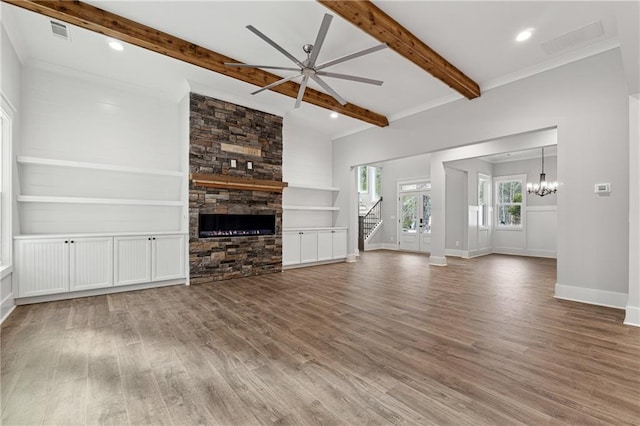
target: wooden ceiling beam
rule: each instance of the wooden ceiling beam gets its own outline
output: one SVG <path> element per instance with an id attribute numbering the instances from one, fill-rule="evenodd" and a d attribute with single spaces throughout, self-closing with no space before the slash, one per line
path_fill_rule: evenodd
<path id="1" fill-rule="evenodd" d="M 481 94 L 478 84 L 428 46 L 400 24 L 368 0 L 353 0 L 347 1 L 325 0 L 316 0 L 381 42 L 385 43 L 391 48 L 461 94 L 469 99 L 478 98 Z"/>
<path id="2" fill-rule="evenodd" d="M 174 58 L 235 79 L 261 87 L 279 80 L 280 76 L 258 69 L 230 67 L 224 65 L 225 62 L 237 63 L 241 62 L 211 50 L 112 13 L 79 1 L 54 0 L 50 1 L 24 0 L 1 0 L 4 2 L 80 27 Z M 360 120 L 382 127 L 387 126 L 388 122 L 386 117 L 362 107 L 348 103 L 344 107 L 329 95 L 307 87 L 303 100 L 308 103 Z M 271 89 L 271 90 L 296 99 L 300 85 L 291 81 Z"/>

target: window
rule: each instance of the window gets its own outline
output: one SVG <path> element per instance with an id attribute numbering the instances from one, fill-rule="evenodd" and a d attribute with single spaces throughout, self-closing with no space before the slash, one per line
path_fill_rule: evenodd
<path id="1" fill-rule="evenodd" d="M 381 173 L 382 169 L 379 167 L 374 167 L 374 195 L 374 199 L 379 199 L 381 195 Z"/>
<path id="2" fill-rule="evenodd" d="M 431 183 L 429 182 L 417 182 L 419 183 L 414 183 L 400 184 L 399 191 L 402 192 L 411 191 L 430 190 L 431 188 Z"/>
<path id="3" fill-rule="evenodd" d="M 490 177 L 482 174 L 478 174 L 478 226 L 481 228 L 485 228 L 489 227 L 489 207 L 491 203 L 490 190 Z"/>
<path id="4" fill-rule="evenodd" d="M 358 166 L 358 192 L 361 193 L 367 193 L 368 191 L 368 168 L 365 164 L 365 166 Z"/>
<path id="5" fill-rule="evenodd" d="M 497 218 L 496 227 L 502 228 L 522 229 L 523 197 L 523 186 L 527 176 L 508 176 L 496 179 L 496 204 Z"/>

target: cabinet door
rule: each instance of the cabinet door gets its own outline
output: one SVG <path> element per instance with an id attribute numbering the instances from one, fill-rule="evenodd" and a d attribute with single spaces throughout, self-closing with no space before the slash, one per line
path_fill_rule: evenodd
<path id="1" fill-rule="evenodd" d="M 109 287 L 113 285 L 113 237 L 96 237 L 94 238 L 72 238 L 69 240 L 70 254 L 70 259 L 69 263 L 70 271 L 70 291 L 76 291 L 96 288 Z"/>
<path id="2" fill-rule="evenodd" d="M 134 237 L 114 237 L 114 285 L 117 286 L 149 282 L 151 281 L 151 236 L 136 236 Z"/>
<path id="3" fill-rule="evenodd" d="M 333 257 L 333 231 L 329 230 L 323 230 L 317 232 L 317 245 L 318 249 L 317 258 L 318 261 L 322 261 L 331 260 Z"/>
<path id="4" fill-rule="evenodd" d="M 333 239 L 333 259 L 339 259 L 346 258 L 347 252 L 347 230 L 336 230 L 332 231 Z"/>
<path id="5" fill-rule="evenodd" d="M 314 262 L 318 260 L 318 231 L 305 231 L 300 233 L 300 257 L 301 263 Z"/>
<path id="6" fill-rule="evenodd" d="M 185 278 L 185 244 L 184 235 L 164 235 L 152 237 L 152 281 L 156 281 Z"/>
<path id="7" fill-rule="evenodd" d="M 300 263 L 300 235 L 298 231 L 292 231 L 288 232 L 284 231 L 282 235 L 282 249 L 283 253 L 282 257 L 283 261 L 283 266 L 298 264 Z"/>
<path id="8" fill-rule="evenodd" d="M 16 269 L 18 281 L 18 297 L 26 297 L 69 292 L 69 240 L 62 238 L 53 238 L 51 239 L 29 240 L 16 240 Z"/>

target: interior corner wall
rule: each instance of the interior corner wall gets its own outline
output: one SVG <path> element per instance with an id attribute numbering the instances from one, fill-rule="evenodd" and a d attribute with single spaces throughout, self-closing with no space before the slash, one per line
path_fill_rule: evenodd
<path id="1" fill-rule="evenodd" d="M 628 98 L 620 52 L 617 48 L 485 92 L 478 98 L 471 101 L 463 99 L 395 121 L 385 128 L 374 128 L 335 140 L 333 148 L 334 184 L 342 189 L 336 203 L 341 210 L 337 217 L 337 225 L 350 226 L 354 206 L 349 205 L 349 171 L 351 166 L 437 151 L 536 130 L 558 127 L 558 178 L 560 185 L 558 196 L 558 258 L 556 295 L 562 296 L 562 288 L 573 290 L 577 300 L 620 307 L 620 300 L 626 302 L 628 289 L 629 241 L 628 204 L 629 192 L 629 111 Z M 613 192 L 607 198 L 594 194 L 593 185 L 597 183 L 612 183 Z M 348 253 L 354 253 L 357 242 L 349 238 Z"/>
<path id="2" fill-rule="evenodd" d="M 629 97 L 629 141 L 630 153 L 629 157 L 630 173 L 630 179 L 629 198 L 630 202 L 629 211 L 629 221 L 630 225 L 629 234 L 629 289 L 626 310 L 625 324 L 640 326 L 640 93 Z"/>
<path id="3" fill-rule="evenodd" d="M 22 109 L 20 92 L 22 67 L 18 57 L 3 25 L 0 25 L 0 60 L 2 65 L 0 71 L 0 92 L 2 96 L 2 103 L 6 104 L 12 114 L 12 146 L 3 146 L 4 155 L 10 147 L 13 155 L 7 163 L 12 165 L 2 170 L 4 181 L 10 177 L 12 187 L 9 194 L 3 192 L 2 210 L 2 235 L 6 236 L 3 242 L 3 259 L 12 262 L 11 252 L 13 236 L 19 231 L 19 219 L 15 199 L 17 192 L 16 188 L 18 184 L 17 173 L 13 158 L 21 139 L 21 119 Z M 4 320 L 14 307 L 13 275 L 9 272 L 0 281 L 0 322 Z"/>
<path id="4" fill-rule="evenodd" d="M 381 212 L 383 223 L 382 228 L 378 233 L 379 237 L 375 242 L 390 248 L 397 248 L 398 244 L 397 233 L 398 229 L 397 225 L 398 221 L 397 185 L 399 181 L 430 177 L 430 154 L 424 154 L 411 157 L 382 162 L 376 165 L 381 167 L 381 195 L 383 198 Z"/>
<path id="5" fill-rule="evenodd" d="M 446 179 L 445 187 L 446 195 L 446 216 L 447 214 L 445 250 L 468 251 L 465 225 L 467 222 L 467 179 L 468 172 L 448 167 L 445 167 Z"/>

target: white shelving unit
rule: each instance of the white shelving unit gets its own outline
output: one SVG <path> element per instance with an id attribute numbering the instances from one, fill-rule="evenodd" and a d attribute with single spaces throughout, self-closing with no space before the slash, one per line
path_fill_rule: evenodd
<path id="1" fill-rule="evenodd" d="M 17 197 L 17 202 L 30 203 L 51 203 L 74 204 L 90 204 L 121 205 L 144 206 L 170 206 L 181 207 L 185 204 L 183 201 L 146 200 L 126 199 L 97 198 L 81 197 L 68 197 L 46 196 L 36 196 L 22 195 Z"/>
<path id="2" fill-rule="evenodd" d="M 171 231 L 184 233 L 184 219 L 188 214 L 188 193 L 185 185 L 187 173 L 183 171 L 150 169 L 123 165 L 64 160 L 31 156 L 18 156 L 16 160 L 20 176 L 21 192 L 16 198 L 20 207 L 21 234 L 96 233 L 113 233 L 134 231 L 151 232 Z"/>
<path id="3" fill-rule="evenodd" d="M 338 211 L 339 209 L 338 207 L 328 206 L 315 206 L 295 205 L 284 205 L 282 206 L 283 210 L 289 210 L 312 211 Z"/>
<path id="4" fill-rule="evenodd" d="M 36 157 L 22 156 L 18 156 L 16 160 L 18 164 L 25 165 L 36 165 L 58 167 L 108 171 L 126 173 L 141 174 L 178 177 L 182 178 L 186 176 L 185 172 L 175 171 L 171 171 L 148 169 L 98 163 L 80 162 L 63 160 L 49 159 Z"/>
<path id="5" fill-rule="evenodd" d="M 320 191 L 339 192 L 340 189 L 336 187 L 330 187 L 318 186 L 299 184 L 293 184 L 289 183 L 288 188 L 297 189 L 309 190 Z"/>

